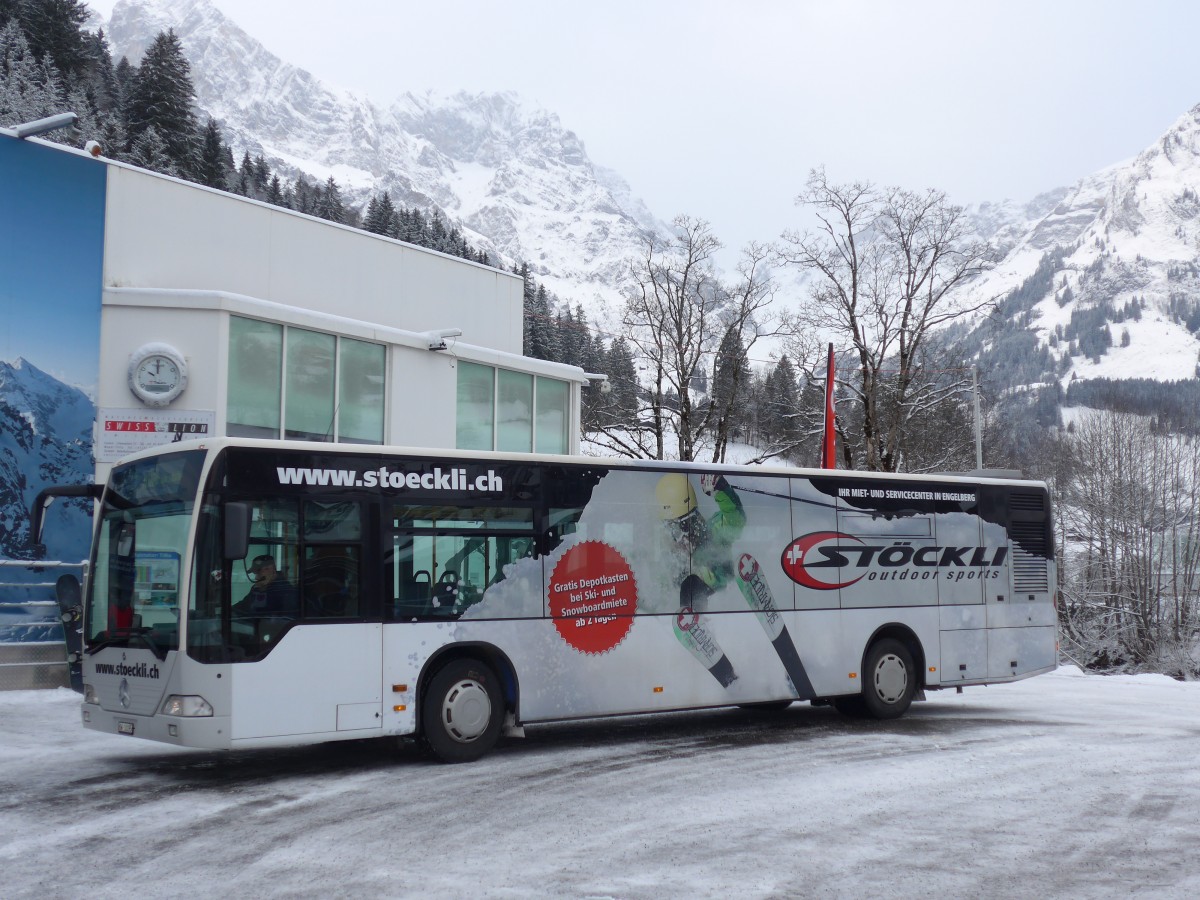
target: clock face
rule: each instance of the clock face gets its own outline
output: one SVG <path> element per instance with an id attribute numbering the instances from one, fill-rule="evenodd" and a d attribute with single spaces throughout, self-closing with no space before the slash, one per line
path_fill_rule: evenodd
<path id="1" fill-rule="evenodd" d="M 181 377 L 181 373 L 177 364 L 166 356 L 155 354 L 144 359 L 135 369 L 135 380 L 142 391 L 152 395 L 164 395 L 169 393 L 179 385 Z"/>
<path id="2" fill-rule="evenodd" d="M 146 405 L 152 407 L 165 407 L 179 397 L 187 386 L 188 374 L 185 358 L 171 346 L 159 343 L 145 345 L 131 356 L 128 373 L 129 387 L 133 394 Z"/>

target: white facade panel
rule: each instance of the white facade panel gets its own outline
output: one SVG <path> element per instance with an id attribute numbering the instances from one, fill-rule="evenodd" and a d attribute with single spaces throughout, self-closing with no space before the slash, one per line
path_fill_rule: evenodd
<path id="1" fill-rule="evenodd" d="M 228 195 L 126 167 L 108 165 L 104 260 L 104 287 L 139 287 L 225 290 L 266 298 L 269 292 L 271 263 L 267 243 L 270 209 L 252 202 L 238 202 Z"/>
<path id="2" fill-rule="evenodd" d="M 396 348 L 392 355 L 389 403 L 390 409 L 387 421 L 388 443 L 405 446 L 447 448 L 455 446 L 456 428 L 456 358 L 445 353 Z"/>
<path id="3" fill-rule="evenodd" d="M 522 279 L 501 271 L 264 204 L 123 166 L 109 165 L 104 277 L 104 286 L 224 291 L 411 331 L 461 327 L 464 342 L 509 353 L 521 353 Z"/>

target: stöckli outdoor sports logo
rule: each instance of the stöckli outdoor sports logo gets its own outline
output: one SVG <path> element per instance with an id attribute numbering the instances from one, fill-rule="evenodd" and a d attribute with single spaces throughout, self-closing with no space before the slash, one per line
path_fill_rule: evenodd
<path id="1" fill-rule="evenodd" d="M 955 581 L 997 578 L 1008 553 L 1008 547 L 915 545 L 910 540 L 868 544 L 858 537 L 834 531 L 818 531 L 796 538 L 785 547 L 781 555 L 781 566 L 790 579 L 801 586 L 816 590 L 831 590 L 849 587 L 864 578 L 871 580 L 930 580 L 940 577 Z"/>

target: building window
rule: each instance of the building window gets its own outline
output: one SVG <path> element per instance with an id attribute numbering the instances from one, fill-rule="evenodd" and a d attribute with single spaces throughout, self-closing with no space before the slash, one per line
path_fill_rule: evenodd
<path id="1" fill-rule="evenodd" d="M 332 439 L 334 426 L 335 366 L 336 338 L 332 335 L 288 327 L 286 337 L 286 354 L 285 435 L 289 439 L 327 441 Z"/>
<path id="2" fill-rule="evenodd" d="M 386 370 L 385 346 L 309 330 L 231 316 L 226 432 L 232 436 L 294 439 L 383 444 Z"/>
<path id="3" fill-rule="evenodd" d="M 384 440 L 385 347 L 381 345 L 343 338 L 340 342 L 339 369 L 338 441 L 351 443 L 381 444 Z"/>
<path id="4" fill-rule="evenodd" d="M 490 450 L 494 448 L 494 410 L 495 402 L 494 391 L 495 371 L 492 367 L 459 361 L 457 388 L 456 446 L 460 449 L 473 450 Z"/>
<path id="5" fill-rule="evenodd" d="M 237 317 L 231 317 L 227 411 L 227 433 L 232 436 L 273 438 L 279 436 L 281 417 L 283 338 L 283 326 Z"/>
<path id="6" fill-rule="evenodd" d="M 457 449 L 513 452 L 566 453 L 569 449 L 568 435 L 570 392 L 568 382 L 461 361 L 458 365 L 456 437 Z"/>
<path id="7" fill-rule="evenodd" d="M 531 452 L 533 448 L 533 375 L 505 370 L 498 370 L 497 399 L 497 450 L 511 452 Z"/>
<path id="8" fill-rule="evenodd" d="M 537 429 L 535 450 L 540 453 L 568 453 L 569 391 L 567 382 L 538 376 L 537 381 L 536 407 L 537 411 Z"/>

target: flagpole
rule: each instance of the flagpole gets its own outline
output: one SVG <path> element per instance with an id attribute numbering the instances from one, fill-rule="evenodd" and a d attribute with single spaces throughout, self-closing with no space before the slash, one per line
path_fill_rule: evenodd
<path id="1" fill-rule="evenodd" d="M 834 404 L 834 384 L 835 368 L 834 347 L 831 341 L 828 351 L 827 373 L 825 391 L 824 432 L 823 436 L 821 460 L 821 468 L 830 469 L 836 469 L 836 437 L 835 426 L 836 418 Z"/>

